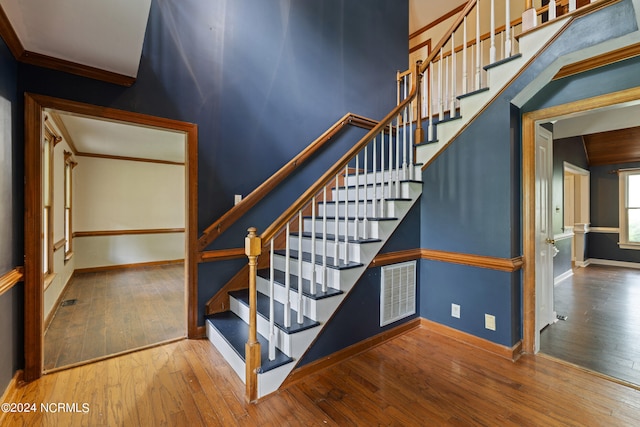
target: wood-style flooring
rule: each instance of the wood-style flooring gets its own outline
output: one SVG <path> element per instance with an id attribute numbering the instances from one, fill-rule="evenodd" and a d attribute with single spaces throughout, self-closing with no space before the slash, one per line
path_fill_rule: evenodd
<path id="1" fill-rule="evenodd" d="M 640 386 L 640 270 L 593 265 L 585 268 L 574 269 L 574 275 L 558 284 L 554 289 L 555 309 L 558 315 L 566 315 L 568 320 L 557 322 L 544 329 L 541 334 L 541 352 L 575 364 Z"/>
<path id="2" fill-rule="evenodd" d="M 38 411 L 30 413 L 6 413 L 0 424 L 14 426 L 288 426 L 379 426 L 623 426 L 640 425 L 640 391 L 546 357 L 526 355 L 513 362 L 475 348 L 420 327 L 381 345 L 303 379 L 253 405 L 244 402 L 244 385 L 214 347 L 207 340 L 185 340 L 50 374 L 20 388 L 8 398 L 9 402 L 35 403 Z M 76 403 L 77 412 L 44 413 L 38 405 L 51 402 Z"/>
<path id="3" fill-rule="evenodd" d="M 45 334 L 44 371 L 134 349 L 185 336 L 186 332 L 184 269 L 183 263 L 150 267 L 141 267 L 75 274 L 66 288 L 62 301 L 76 300 L 75 304 L 66 306 L 60 305 Z"/>

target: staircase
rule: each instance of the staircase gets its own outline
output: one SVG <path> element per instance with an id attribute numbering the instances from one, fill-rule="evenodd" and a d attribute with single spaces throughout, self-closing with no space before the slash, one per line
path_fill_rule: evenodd
<path id="1" fill-rule="evenodd" d="M 316 200 L 309 215 L 302 215 L 302 228 L 290 223 L 286 247 L 270 251 L 270 267 L 257 272 L 257 332 L 262 351 L 262 363 L 258 375 L 258 396 L 264 396 L 276 390 L 295 366 L 374 258 L 421 194 L 421 181 L 409 177 L 421 177 L 420 165 L 406 165 L 404 171 L 395 169 L 375 172 L 342 174 L 327 191 L 326 199 Z M 207 336 L 241 378 L 245 377 L 245 344 L 248 338 L 249 308 L 249 289 L 229 292 L 230 311 L 207 316 Z M 270 338 L 273 343 L 273 357 L 269 358 Z"/>
<path id="2" fill-rule="evenodd" d="M 422 169 L 465 129 L 483 110 L 553 38 L 571 18 L 559 19 L 536 31 L 533 37 L 525 35 L 518 39 L 520 53 L 515 53 L 514 31 L 507 30 L 503 59 L 495 59 L 494 33 L 492 28 L 489 65 L 482 66 L 481 56 L 467 53 L 467 42 L 461 47 L 454 46 L 455 32 L 466 31 L 467 17 L 479 15 L 477 1 L 471 0 L 445 37 L 416 69 L 399 75 L 397 106 L 258 237 L 250 234 L 246 245 L 261 248 L 261 259 L 268 258 L 268 267 L 249 274 L 249 284 L 255 277 L 255 288 L 229 292 L 230 311 L 206 316 L 207 336 L 247 385 L 248 399 L 254 400 L 277 390 L 300 360 L 422 193 Z M 246 353 L 259 346 L 260 350 L 259 363 L 248 361 Z M 421 141 L 423 121 L 427 129 L 425 141 Z M 476 47 L 482 43 L 477 24 Z M 252 304 L 256 311 L 252 318 Z"/>

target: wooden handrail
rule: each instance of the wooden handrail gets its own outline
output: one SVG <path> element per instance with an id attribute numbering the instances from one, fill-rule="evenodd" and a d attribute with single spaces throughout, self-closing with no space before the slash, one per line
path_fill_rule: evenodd
<path id="1" fill-rule="evenodd" d="M 315 140 L 268 179 L 249 194 L 240 202 L 233 207 L 208 227 L 204 231 L 198 242 L 198 250 L 203 251 L 218 237 L 234 223 L 260 201 L 280 183 L 312 156 L 328 142 L 346 126 L 350 125 L 366 129 L 370 129 L 375 126 L 378 122 L 368 118 L 351 113 L 347 113 Z"/>
<path id="2" fill-rule="evenodd" d="M 320 192 L 322 188 L 328 184 L 338 174 L 347 166 L 350 160 L 358 153 L 377 135 L 390 124 L 410 102 L 412 102 L 417 93 L 417 87 L 416 83 L 418 79 L 413 79 L 412 89 L 408 96 L 403 100 L 389 113 L 379 122 L 335 164 L 326 172 L 308 189 L 279 217 L 262 233 L 260 237 L 265 244 L 275 237 L 278 232 L 310 201 L 312 197 Z"/>

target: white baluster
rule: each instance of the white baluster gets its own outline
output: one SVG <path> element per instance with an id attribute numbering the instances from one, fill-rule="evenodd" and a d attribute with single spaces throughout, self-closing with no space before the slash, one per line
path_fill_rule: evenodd
<path id="1" fill-rule="evenodd" d="M 409 130 L 409 178 L 407 179 L 413 180 L 414 178 L 415 167 L 414 166 L 414 143 L 413 139 L 414 133 Z M 413 109 L 411 106 L 409 109 L 409 123 L 413 123 Z"/>
<path id="2" fill-rule="evenodd" d="M 434 137 L 433 100 L 434 73 L 433 63 L 431 63 L 428 68 L 429 76 L 429 91 L 428 89 L 429 97 L 429 114 L 428 135 L 428 141 L 433 141 Z"/>
<path id="3" fill-rule="evenodd" d="M 490 57 L 489 61 L 490 65 L 496 61 L 496 57 L 495 34 L 495 8 L 494 6 L 495 0 L 490 0 L 490 50 L 489 57 Z"/>
<path id="4" fill-rule="evenodd" d="M 480 0 L 478 0 L 476 4 L 476 43 L 475 48 L 476 58 L 475 89 L 478 90 L 481 88 L 481 71 L 482 65 L 481 54 L 480 23 Z"/>
<path id="5" fill-rule="evenodd" d="M 575 0 L 569 0 L 569 12 L 572 12 L 576 10 L 577 6 L 577 1 Z"/>
<path id="6" fill-rule="evenodd" d="M 372 212 L 372 217 L 376 217 L 378 215 L 377 184 L 377 151 L 378 153 L 377 146 L 377 137 L 375 137 L 373 141 L 373 154 L 372 152 L 373 159 L 372 163 L 373 185 Z M 382 138 L 381 136 L 382 141 L 384 140 L 382 132 Z"/>
<path id="7" fill-rule="evenodd" d="M 556 1 L 554 0 L 550 0 L 549 4 L 548 5 L 548 17 L 549 21 L 556 19 L 556 6 L 557 8 Z"/>
<path id="8" fill-rule="evenodd" d="M 325 292 L 327 291 L 327 251 L 328 247 L 327 238 L 327 187 L 326 184 L 323 188 L 323 202 L 324 210 L 323 214 L 322 233 L 323 239 L 322 262 L 322 291 Z"/>
<path id="9" fill-rule="evenodd" d="M 505 11 L 506 9 L 505 16 L 505 52 L 504 57 L 507 58 L 512 55 L 511 32 L 510 33 L 511 27 L 511 17 L 510 6 L 511 0 L 505 0 Z"/>
<path id="10" fill-rule="evenodd" d="M 368 144 L 364 150 L 364 178 L 365 176 L 364 184 L 365 192 L 364 190 L 365 195 L 364 202 L 364 214 L 362 230 L 362 235 L 363 239 L 368 239 L 368 178 Z M 375 137 L 372 143 L 375 144 Z M 375 201 L 375 192 L 373 198 Z"/>
<path id="11" fill-rule="evenodd" d="M 345 265 L 349 263 L 348 248 L 349 235 L 348 230 L 348 205 L 349 201 L 348 182 L 347 178 L 348 172 L 348 164 L 345 167 L 344 191 L 345 189 L 345 209 L 344 228 L 343 226 L 344 232 L 344 263 Z"/>
<path id="12" fill-rule="evenodd" d="M 290 296 L 290 259 L 291 261 L 290 252 L 290 223 L 287 223 L 286 227 L 285 236 L 285 296 L 286 300 L 284 306 L 284 326 L 287 328 L 291 326 L 291 320 L 290 311 L 291 307 Z"/>
<path id="13" fill-rule="evenodd" d="M 438 101 L 439 121 L 442 121 L 444 117 L 444 109 L 443 86 L 443 52 L 441 48 L 440 53 L 438 80 Z"/>
<path id="14" fill-rule="evenodd" d="M 356 162 L 355 179 L 356 184 L 355 189 L 355 213 L 354 226 L 354 230 L 353 237 L 354 235 L 354 240 L 358 240 L 359 234 L 359 200 L 360 196 L 359 173 L 359 154 L 356 154 L 355 161 Z M 366 186 L 365 188 L 365 195 L 366 193 Z"/>
<path id="15" fill-rule="evenodd" d="M 396 125 L 396 138 L 395 161 L 396 159 L 395 166 L 396 172 L 395 174 L 396 180 L 395 197 L 398 198 L 400 197 L 400 184 L 399 186 L 400 180 L 400 155 L 401 151 L 400 142 L 400 137 L 399 133 L 400 131 L 399 122 Z"/>
<path id="16" fill-rule="evenodd" d="M 303 219 L 302 210 L 300 210 L 298 214 L 299 231 L 298 236 L 298 266 L 297 270 L 298 284 L 297 303 L 298 307 L 297 314 L 297 320 L 298 324 L 303 324 L 302 295 L 302 262 L 303 258 L 302 235 L 302 229 Z M 315 261 L 313 258 L 311 261 L 312 269 L 315 265 Z M 315 224 L 313 222 L 311 227 L 315 228 Z"/>
<path id="17" fill-rule="evenodd" d="M 381 158 L 380 167 L 380 171 L 381 179 L 380 177 L 381 184 L 380 188 L 381 192 L 380 208 L 380 212 L 379 216 L 384 218 L 385 212 L 385 184 L 384 180 L 385 160 L 385 153 L 384 140 L 385 142 L 384 133 L 384 129 L 381 134 L 381 139 L 380 154 Z M 391 143 L 391 140 L 388 141 Z M 376 192 L 377 194 L 377 187 Z"/>
<path id="18" fill-rule="evenodd" d="M 269 297 L 270 298 L 269 305 L 269 360 L 275 360 L 275 350 L 276 346 L 274 314 L 274 287 L 275 289 L 274 280 L 274 239 L 271 239 L 270 244 L 270 274 Z"/>
<path id="19" fill-rule="evenodd" d="M 408 114 L 407 108 L 410 108 L 410 104 L 403 112 L 402 116 L 403 120 L 403 133 L 402 150 L 403 158 L 402 165 L 403 179 L 407 178 L 407 136 Z M 407 92 L 407 86 L 405 83 L 404 94 L 406 100 Z"/>
<path id="20" fill-rule="evenodd" d="M 463 19 L 463 37 L 462 60 L 462 95 L 466 94 L 468 91 L 468 74 L 467 51 L 467 15 Z"/>
<path id="21" fill-rule="evenodd" d="M 338 222 L 339 214 L 339 192 L 340 188 L 339 183 L 339 175 L 336 175 L 335 180 L 335 190 L 336 198 L 335 203 L 334 226 L 334 266 L 337 266 L 339 263 L 339 238 L 338 240 L 339 226 Z"/>
<path id="22" fill-rule="evenodd" d="M 455 41 L 455 32 L 453 32 L 451 37 L 452 41 L 451 68 L 451 86 L 450 109 L 450 117 L 454 117 L 456 114 L 456 85 L 457 75 L 456 64 Z"/>
<path id="23" fill-rule="evenodd" d="M 311 257 L 313 264 L 312 272 L 310 282 L 310 293 L 315 295 L 316 291 L 316 281 L 317 275 L 315 266 L 316 252 L 316 226 L 315 228 L 316 220 L 316 198 L 314 195 L 311 202 L 312 206 L 312 213 L 311 222 L 313 225 L 311 232 Z M 300 283 L 299 284 L 301 290 L 302 288 L 302 278 L 299 278 Z"/>
<path id="24" fill-rule="evenodd" d="M 389 169 L 388 180 L 388 199 L 393 198 L 392 188 L 393 178 L 393 145 L 394 147 L 393 140 L 393 126 L 390 122 L 389 137 L 388 158 L 389 162 L 388 169 Z M 399 134 L 396 131 L 396 141 L 397 141 Z"/>

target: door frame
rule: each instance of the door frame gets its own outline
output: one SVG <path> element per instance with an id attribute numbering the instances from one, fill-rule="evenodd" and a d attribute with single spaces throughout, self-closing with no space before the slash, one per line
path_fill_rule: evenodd
<path id="1" fill-rule="evenodd" d="M 535 233 L 535 139 L 536 126 L 541 123 L 583 112 L 592 110 L 640 100 L 640 87 L 629 89 L 571 102 L 523 114 L 522 119 L 522 220 L 523 254 L 524 261 L 523 268 L 523 351 L 534 354 L 536 338 L 539 333 L 536 329 L 536 314 Z"/>
<path id="2" fill-rule="evenodd" d="M 53 109 L 96 118 L 121 122 L 173 131 L 183 132 L 185 136 L 185 211 L 185 301 L 187 308 L 187 337 L 193 338 L 198 336 L 197 317 L 197 159 L 198 128 L 196 124 L 88 104 L 25 92 L 25 143 L 24 242 L 25 246 L 24 273 L 24 334 L 25 356 L 24 379 L 29 382 L 42 376 L 44 355 L 44 301 L 42 268 L 43 262 L 42 235 L 42 161 L 40 153 L 43 130 L 44 109 Z"/>

